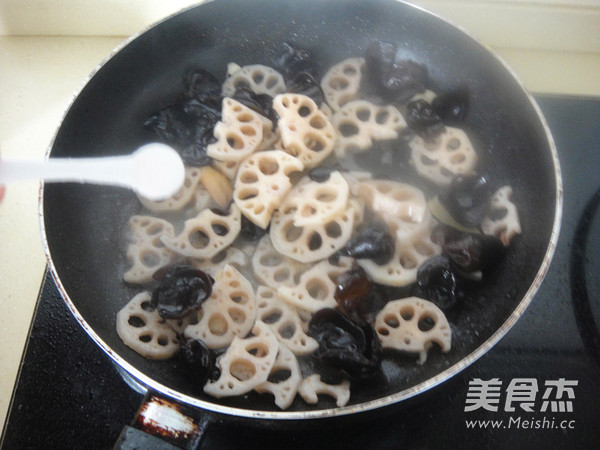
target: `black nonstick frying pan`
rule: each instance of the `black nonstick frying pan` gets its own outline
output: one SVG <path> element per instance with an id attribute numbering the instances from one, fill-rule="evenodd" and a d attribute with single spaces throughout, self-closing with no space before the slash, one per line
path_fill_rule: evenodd
<path id="1" fill-rule="evenodd" d="M 377 382 L 353 387 L 349 405 L 340 409 L 326 396 L 315 406 L 309 406 L 298 398 L 287 412 L 280 412 L 269 395 L 252 394 L 230 400 L 218 400 L 204 395 L 192 381 L 184 376 L 177 361 L 149 361 L 124 346 L 115 330 L 115 315 L 139 289 L 126 285 L 121 278 L 127 267 L 124 230 L 129 217 L 143 210 L 134 193 L 117 188 L 72 184 L 44 185 L 41 203 L 43 233 L 51 270 L 69 308 L 96 343 L 125 370 L 158 392 L 187 404 L 212 411 L 253 418 L 298 419 L 343 415 L 378 408 L 418 395 L 455 375 L 489 350 L 508 331 L 532 299 L 548 267 L 557 240 L 562 206 L 560 170 L 554 146 L 548 128 L 535 102 L 503 62 L 468 34 L 434 15 L 413 6 L 393 0 L 217 0 L 188 9 L 161 22 L 128 41 L 98 67 L 69 108 L 50 148 L 49 157 L 99 156 L 128 153 L 157 138 L 142 126 L 151 113 L 173 102 L 181 90 L 182 75 L 191 67 L 202 67 L 223 80 L 228 62 L 269 65 L 285 41 L 310 50 L 325 69 L 347 57 L 360 57 L 373 39 L 394 42 L 404 56 L 426 66 L 436 91 L 467 90 L 471 103 L 464 127 L 471 136 L 489 175 L 514 189 L 514 201 L 519 208 L 523 232 L 483 285 L 469 292 L 470 301 L 448 315 L 453 331 L 452 351 L 445 354 L 435 350 L 421 367 L 410 357 L 385 357 L 382 376 Z"/>

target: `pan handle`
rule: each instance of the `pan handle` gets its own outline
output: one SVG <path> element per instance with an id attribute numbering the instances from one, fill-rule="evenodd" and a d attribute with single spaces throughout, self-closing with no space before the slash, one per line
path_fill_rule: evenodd
<path id="1" fill-rule="evenodd" d="M 115 445 L 112 450 L 152 449 L 169 450 L 179 449 L 192 450 L 199 448 L 205 433 L 213 419 L 210 414 L 198 414 L 198 411 L 169 399 L 154 391 L 148 390 L 140 407 L 131 425 L 124 427 Z"/>

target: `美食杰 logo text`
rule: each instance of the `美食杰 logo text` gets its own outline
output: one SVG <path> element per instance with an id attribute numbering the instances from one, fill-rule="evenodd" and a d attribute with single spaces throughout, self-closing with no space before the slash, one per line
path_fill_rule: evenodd
<path id="1" fill-rule="evenodd" d="M 558 429 L 567 430 L 575 428 L 575 420 L 568 418 L 568 413 L 572 413 L 575 396 L 575 388 L 578 384 L 578 380 L 567 380 L 563 378 L 541 382 L 534 378 L 515 378 L 505 385 L 498 377 L 487 380 L 476 378 L 469 382 L 469 387 L 466 398 L 464 411 L 468 413 L 478 411 L 498 412 L 503 411 L 511 415 L 506 419 L 466 419 L 466 428 L 503 429 Z"/>

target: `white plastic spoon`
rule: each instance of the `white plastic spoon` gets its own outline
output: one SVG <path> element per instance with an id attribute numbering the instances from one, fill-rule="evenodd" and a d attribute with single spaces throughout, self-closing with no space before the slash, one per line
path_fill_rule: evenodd
<path id="1" fill-rule="evenodd" d="M 83 158 L 53 158 L 45 160 L 12 159 L 4 156 L 0 162 L 0 185 L 13 181 L 28 179 L 40 179 L 46 182 L 75 182 L 113 185 L 130 188 L 137 192 L 141 196 L 150 200 L 161 200 L 171 197 L 182 187 L 185 176 L 184 165 L 178 153 L 169 146 L 158 143 L 152 143 L 143 146 L 130 155 L 122 156 Z"/>

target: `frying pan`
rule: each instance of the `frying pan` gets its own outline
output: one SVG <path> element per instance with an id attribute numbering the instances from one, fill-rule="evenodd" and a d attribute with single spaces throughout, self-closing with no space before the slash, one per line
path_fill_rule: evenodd
<path id="1" fill-rule="evenodd" d="M 149 361 L 123 345 L 115 330 L 115 314 L 141 289 L 126 285 L 121 276 L 128 267 L 124 232 L 129 217 L 143 211 L 134 193 L 117 188 L 69 184 L 43 186 L 41 198 L 42 228 L 50 269 L 69 308 L 90 337 L 120 366 L 144 384 L 172 399 L 211 411 L 249 418 L 300 419 L 345 415 L 370 410 L 409 399 L 452 377 L 488 351 L 511 327 L 526 308 L 546 273 L 558 236 L 562 202 L 560 172 L 555 147 L 539 108 L 507 66 L 484 46 L 458 28 L 415 6 L 392 0 L 218 0 L 189 8 L 151 27 L 124 44 L 99 66 L 70 106 L 50 148 L 49 157 L 95 156 L 125 154 L 156 138 L 141 126 L 151 113 L 174 102 L 180 92 L 182 75 L 191 67 L 203 67 L 222 80 L 228 63 L 270 65 L 284 41 L 311 50 L 324 69 L 346 58 L 361 56 L 369 43 L 376 39 L 396 43 L 401 54 L 426 66 L 436 91 L 468 90 L 471 105 L 464 126 L 473 141 L 491 178 L 512 186 L 521 217 L 523 232 L 482 286 L 474 286 L 462 306 L 448 314 L 453 333 L 452 350 L 446 354 L 433 350 L 424 366 L 417 365 L 413 357 L 385 356 L 382 376 L 375 382 L 353 388 L 349 405 L 339 409 L 331 399 L 324 397 L 313 407 L 297 399 L 288 411 L 279 411 L 269 395 L 250 394 L 238 398 L 219 400 L 204 395 L 192 381 L 184 376 L 177 361 Z"/>

